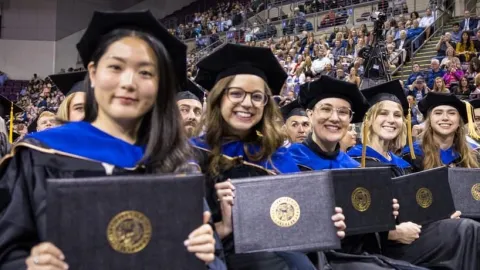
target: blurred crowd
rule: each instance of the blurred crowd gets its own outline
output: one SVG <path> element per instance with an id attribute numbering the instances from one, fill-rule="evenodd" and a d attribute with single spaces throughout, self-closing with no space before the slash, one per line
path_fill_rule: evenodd
<path id="1" fill-rule="evenodd" d="M 266 31 L 256 26 L 243 32 L 243 38 L 232 37 L 232 42 L 270 48 L 288 75 L 279 99 L 280 105 L 286 104 L 297 97 L 301 85 L 323 75 L 354 83 L 360 86 L 365 70 L 364 60 L 361 50 L 371 44 L 374 38 L 372 29 L 368 29 L 366 24 L 355 25 L 351 27 L 343 26 L 336 26 L 331 33 L 326 33 L 316 36 L 305 20 L 305 14 L 316 10 L 316 3 L 328 4 L 328 1 L 309 1 L 301 9 L 296 7 L 285 25 L 290 25 L 294 28 L 284 29 L 282 38 L 276 38 L 276 28 L 266 30 L 269 34 L 265 35 Z M 407 80 L 403 82 L 406 94 L 414 105 L 430 91 L 452 92 L 465 98 L 469 98 L 480 93 L 479 85 L 473 80 L 480 70 L 479 54 L 480 50 L 480 20 L 472 18 L 467 10 L 464 19 L 459 23 L 454 24 L 453 31 L 443 33 L 436 47 L 437 56 L 432 59 L 429 68 L 415 63 Z M 422 17 L 415 11 L 408 14 L 401 12 L 396 16 L 390 16 L 385 23 L 381 36 L 384 41 L 389 59 L 384 65 L 392 71 L 404 63 L 410 61 L 411 53 L 424 43 L 433 32 L 434 13 L 428 8 Z M 187 25 L 180 25 L 176 30 L 170 29 L 173 34 L 181 38 L 196 37 L 234 28 L 235 22 L 241 21 L 247 12 L 252 11 L 251 3 L 223 2 L 205 12 L 195 14 L 195 19 Z M 43 111 L 55 111 L 64 97 L 51 82 L 48 78 L 42 79 L 34 75 L 28 86 L 21 91 L 17 105 L 25 109 L 24 113 L 16 115 L 16 132 L 24 135 L 29 124 Z M 187 56 L 187 76 L 193 79 L 196 75 L 196 63 L 199 57 L 192 53 Z M 421 122 L 421 117 L 414 116 L 414 122 Z M 337 18 L 348 13 L 333 14 Z M 70 67 L 66 72 L 79 71 Z M 0 72 L 0 85 L 4 74 Z"/>

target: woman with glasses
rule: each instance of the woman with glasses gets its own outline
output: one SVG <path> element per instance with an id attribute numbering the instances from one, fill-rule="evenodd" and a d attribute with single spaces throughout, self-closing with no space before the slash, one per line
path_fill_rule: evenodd
<path id="1" fill-rule="evenodd" d="M 266 48 L 255 48 L 231 44 L 227 44 L 198 63 L 201 76 L 195 79 L 204 89 L 210 89 L 207 102 L 207 109 L 203 119 L 205 134 L 192 140 L 198 152 L 199 163 L 207 177 L 206 186 L 208 203 L 212 211 L 216 229 L 222 239 L 229 269 L 251 269 L 272 270 L 295 269 L 309 270 L 315 268 L 305 254 L 297 252 L 261 252 L 246 254 L 235 254 L 232 223 L 232 208 L 236 189 L 228 179 L 265 175 L 298 172 L 298 168 L 286 148 L 282 147 L 286 138 L 281 129 L 281 113 L 271 97 L 279 93 L 286 78 L 286 74 L 271 51 Z M 340 208 L 332 218 L 339 231 L 339 236 L 343 236 L 345 226 Z"/>
<path id="2" fill-rule="evenodd" d="M 318 80 L 303 85 L 300 92 L 299 101 L 306 110 L 312 125 L 312 131 L 307 138 L 302 144 L 293 144 L 289 149 L 301 170 L 317 170 L 343 168 L 354 168 L 359 167 L 359 163 L 350 158 L 346 153 L 340 151 L 340 142 L 346 133 L 351 123 L 360 122 L 364 113 L 368 109 L 365 99 L 355 84 L 334 79 L 327 76 L 321 76 Z"/>
<path id="3" fill-rule="evenodd" d="M 361 122 L 364 115 L 368 108 L 368 104 L 362 94 L 354 84 L 323 76 L 318 80 L 304 85 L 300 92 L 300 103 L 307 111 L 312 123 L 312 132 L 304 142 L 293 144 L 289 149 L 299 168 L 304 171 L 332 169 L 360 168 L 360 164 L 341 150 L 341 140 L 346 135 L 351 123 Z M 332 268 L 348 265 L 349 269 L 371 269 L 366 267 L 372 267 L 372 269 L 386 269 L 381 267 L 383 261 L 388 261 L 387 264 L 402 265 L 411 269 L 417 269 L 416 267 L 407 263 L 370 255 L 365 256 L 364 252 L 380 254 L 382 248 L 377 241 L 385 242 L 389 236 L 389 232 L 384 232 L 377 235 L 372 233 L 352 236 L 347 236 L 342 242 L 342 253 L 326 253 Z M 396 200 L 392 199 L 393 215 L 398 215 L 399 206 Z"/>

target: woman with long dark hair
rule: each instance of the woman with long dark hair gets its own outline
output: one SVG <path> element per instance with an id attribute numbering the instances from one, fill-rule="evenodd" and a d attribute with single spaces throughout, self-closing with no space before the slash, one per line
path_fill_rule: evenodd
<path id="1" fill-rule="evenodd" d="M 458 86 L 452 89 L 455 94 L 462 97 L 462 99 L 468 99 L 468 98 L 470 94 L 474 89 L 474 86 L 470 84 L 469 83 L 467 76 L 464 76 L 460 78 Z"/>
<path id="2" fill-rule="evenodd" d="M 191 150 L 179 120 L 180 116 L 175 101 L 175 95 L 185 77 L 186 63 L 180 59 L 186 59 L 186 46 L 167 32 L 150 12 L 95 12 L 91 22 L 77 47 L 84 64 L 88 71 L 88 79 L 91 85 L 87 92 L 85 121 L 70 123 L 57 128 L 32 134 L 16 145 L 9 156 L 4 158 L 1 167 L 0 189 L 8 190 L 12 200 L 1 210 L 0 225 L 2 229 L 0 240 L 0 264 L 3 269 L 25 269 L 25 263 L 28 269 L 68 269 L 68 258 L 46 238 L 46 195 L 47 179 L 71 178 L 127 174 L 166 173 L 184 173 L 196 171 L 197 165 L 189 163 Z M 207 223 L 196 229 L 185 247 L 207 264 L 215 261 L 213 229 Z M 208 220 L 209 214 L 205 213 L 204 220 Z"/>
<path id="3" fill-rule="evenodd" d="M 463 31 L 461 36 L 461 40 L 456 45 L 456 53 L 462 63 L 471 61 L 469 60 L 476 55 L 476 51 L 473 42 L 470 37 L 469 33 L 467 31 Z"/>
<path id="4" fill-rule="evenodd" d="M 281 127 L 281 114 L 272 96 L 279 93 L 286 78 L 286 74 L 271 51 L 265 48 L 255 48 L 231 44 L 227 44 L 199 62 L 198 66 L 204 76 L 195 78 L 201 86 L 209 90 L 206 113 L 203 118 L 204 135 L 192 140 L 198 152 L 198 156 L 203 171 L 207 177 L 206 185 L 207 199 L 212 212 L 217 231 L 222 239 L 225 250 L 228 269 L 236 269 L 267 270 L 300 269 L 304 270 L 315 269 L 305 254 L 298 252 L 261 252 L 245 254 L 236 254 L 233 238 L 232 216 L 231 212 L 235 194 L 235 188 L 229 179 L 237 178 L 298 172 L 298 168 L 284 145 L 285 137 Z M 345 226 L 341 209 L 336 209 L 337 214 L 332 217 L 339 231 L 339 236 L 343 236 Z"/>

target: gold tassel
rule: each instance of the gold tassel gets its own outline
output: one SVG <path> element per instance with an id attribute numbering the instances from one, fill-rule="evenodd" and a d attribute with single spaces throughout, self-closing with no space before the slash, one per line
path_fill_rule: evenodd
<path id="1" fill-rule="evenodd" d="M 368 142 L 367 134 L 368 136 L 368 134 L 366 126 L 367 123 L 368 113 L 367 113 L 364 118 L 364 120 L 362 124 L 362 149 L 361 164 L 361 168 L 365 168 L 366 164 L 366 149 Z"/>
<path id="2" fill-rule="evenodd" d="M 465 101 L 464 102 L 466 106 L 467 116 L 468 124 L 467 122 L 468 130 L 468 134 L 471 138 L 476 139 L 480 139 L 480 137 L 476 131 L 476 126 L 474 118 L 474 112 L 473 108 L 469 102 Z"/>
<path id="3" fill-rule="evenodd" d="M 416 159 L 415 153 L 414 152 L 413 143 L 412 126 L 412 122 L 411 107 L 409 106 L 407 118 L 407 136 L 410 153 L 411 159 Z"/>
<path id="4" fill-rule="evenodd" d="M 9 135 L 9 141 L 11 145 L 13 142 L 13 130 L 14 124 L 13 126 L 14 119 L 13 106 L 14 106 L 12 101 L 11 104 L 10 118 Z"/>
<path id="5" fill-rule="evenodd" d="M 207 109 L 207 98 L 204 92 L 203 102 L 202 106 L 203 105 L 202 111 L 204 115 L 205 114 Z"/>

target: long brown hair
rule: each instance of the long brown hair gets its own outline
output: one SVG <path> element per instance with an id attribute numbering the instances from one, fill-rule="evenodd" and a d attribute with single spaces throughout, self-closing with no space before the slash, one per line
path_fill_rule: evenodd
<path id="1" fill-rule="evenodd" d="M 434 138 L 434 131 L 431 125 L 430 118 L 430 112 L 425 121 L 425 127 L 423 133 L 419 136 L 421 136 L 421 141 L 422 149 L 424 153 L 424 158 L 423 163 L 424 169 L 430 169 L 443 166 L 439 153 L 440 151 L 439 145 L 435 143 Z M 454 136 L 453 145 L 454 149 L 462 158 L 458 165 L 465 168 L 480 168 L 477 158 L 476 151 L 471 149 L 466 140 L 466 133 L 464 127 L 464 121 L 460 116 L 459 122 L 459 126 Z"/>
<path id="2" fill-rule="evenodd" d="M 205 141 L 211 148 L 211 152 L 209 158 L 209 172 L 216 176 L 222 169 L 228 168 L 231 165 L 222 156 L 221 149 L 222 143 L 241 139 L 234 134 L 230 134 L 227 128 L 228 124 L 223 118 L 221 114 L 221 101 L 226 89 L 230 84 L 234 80 L 235 76 L 228 76 L 218 81 L 208 95 L 206 111 L 199 126 L 205 128 Z M 251 129 L 251 132 L 246 141 L 254 143 L 260 147 L 258 153 L 249 153 L 246 144 L 244 150 L 249 160 L 256 161 L 270 159 L 275 152 L 284 142 L 285 136 L 277 119 L 281 119 L 281 113 L 272 98 L 271 100 L 272 92 L 265 82 L 265 93 L 270 96 L 269 102 L 265 105 L 261 121 Z"/>

